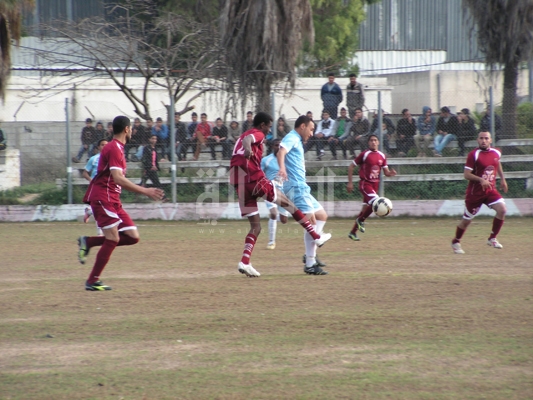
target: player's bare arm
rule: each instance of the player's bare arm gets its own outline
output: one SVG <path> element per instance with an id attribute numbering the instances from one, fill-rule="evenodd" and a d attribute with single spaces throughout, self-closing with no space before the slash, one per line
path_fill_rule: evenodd
<path id="1" fill-rule="evenodd" d="M 353 172 L 355 168 L 355 166 L 353 162 L 351 162 L 348 168 L 348 182 L 346 188 L 348 193 L 351 193 L 353 190 Z"/>
<path id="2" fill-rule="evenodd" d="M 82 173 L 83 178 L 84 178 L 90 182 L 92 180 L 87 170 L 84 169 Z"/>
<path id="3" fill-rule="evenodd" d="M 145 188 L 141 186 L 135 184 L 126 178 L 123 173 L 121 169 L 114 169 L 110 171 L 114 181 L 114 182 L 126 190 L 137 193 L 145 195 L 155 201 L 161 200 L 164 196 L 164 191 L 160 189 L 156 188 Z"/>
<path id="4" fill-rule="evenodd" d="M 506 194 L 508 191 L 508 186 L 506 180 L 504 176 L 503 169 L 500 161 L 499 163 L 497 172 L 500 178 L 500 187 Z"/>
<path id="5" fill-rule="evenodd" d="M 248 135 L 242 140 L 242 144 L 244 149 L 244 154 L 245 158 L 250 159 L 252 155 L 252 151 L 251 146 L 253 142 L 253 137 L 252 135 Z"/>
<path id="6" fill-rule="evenodd" d="M 386 167 L 386 168 L 382 169 L 384 170 L 384 175 L 388 177 L 396 176 L 397 174 L 397 173 L 394 169 Z"/>
<path id="7" fill-rule="evenodd" d="M 279 166 L 278 176 L 282 178 L 283 180 L 287 180 L 288 179 L 285 166 L 285 157 L 287 153 L 287 151 L 284 147 L 280 147 L 277 153 L 277 158 Z"/>
<path id="8" fill-rule="evenodd" d="M 491 188 L 492 186 L 490 182 L 486 180 L 481 177 L 479 177 L 472 173 L 473 172 L 469 169 L 465 169 L 464 172 L 464 176 L 466 180 L 477 182 L 481 184 L 483 190 L 486 190 Z"/>

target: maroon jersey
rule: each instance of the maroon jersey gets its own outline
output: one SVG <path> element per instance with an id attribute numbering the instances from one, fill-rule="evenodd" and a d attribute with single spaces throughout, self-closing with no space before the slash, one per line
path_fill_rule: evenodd
<path id="1" fill-rule="evenodd" d="M 124 145 L 115 138 L 102 149 L 98 166 L 98 170 L 97 174 L 90 183 L 86 193 L 82 202 L 88 203 L 95 201 L 102 201 L 116 203 L 120 203 L 121 186 L 115 183 L 111 174 L 111 170 L 116 169 L 122 170 L 123 174 L 126 175 L 126 163 L 124 155 Z"/>
<path id="2" fill-rule="evenodd" d="M 374 183 L 379 182 L 379 178 L 381 169 L 387 167 L 386 156 L 380 151 L 365 150 L 358 155 L 352 162 L 360 167 L 359 172 L 360 180 Z"/>
<path id="3" fill-rule="evenodd" d="M 233 184 L 243 183 L 239 181 L 239 175 L 244 176 L 244 182 L 246 183 L 261 180 L 265 175 L 261 168 L 261 164 L 263 149 L 264 136 L 263 132 L 255 128 L 252 128 L 241 135 L 235 144 L 230 164 L 230 183 Z M 253 140 L 251 146 L 252 154 L 250 159 L 247 159 L 244 155 L 244 148 L 241 140 L 248 136 L 252 136 Z M 240 169 L 243 171 L 239 173 Z"/>
<path id="4" fill-rule="evenodd" d="M 497 149 L 491 148 L 484 150 L 478 148 L 470 152 L 467 157 L 465 168 L 471 170 L 473 174 L 486 180 L 492 185 L 489 191 L 495 191 L 496 177 L 500 163 L 501 151 Z M 466 193 L 468 195 L 483 195 L 487 193 L 482 187 L 480 183 L 475 181 L 469 181 Z"/>

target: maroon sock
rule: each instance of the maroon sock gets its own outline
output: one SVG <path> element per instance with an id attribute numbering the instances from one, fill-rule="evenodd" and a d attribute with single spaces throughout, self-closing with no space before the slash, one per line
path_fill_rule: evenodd
<path id="1" fill-rule="evenodd" d="M 495 217 L 493 220 L 492 229 L 491 235 L 490 235 L 489 239 L 497 238 L 496 237 L 504 224 L 504 220 L 500 219 L 499 219 Z"/>
<path id="2" fill-rule="evenodd" d="M 467 229 L 464 229 L 457 227 L 456 230 L 455 238 L 452 241 L 453 244 L 458 243 L 459 243 L 466 230 Z"/>
<path id="3" fill-rule="evenodd" d="M 104 244 L 105 237 L 103 236 L 92 236 L 90 237 L 86 237 L 86 242 L 87 248 L 90 248 L 98 246 L 102 246 L 103 242 Z"/>
<path id="4" fill-rule="evenodd" d="M 253 251 L 257 238 L 258 237 L 250 233 L 246 236 L 243 254 L 241 260 L 241 262 L 245 264 L 249 264 L 250 262 L 251 255 Z"/>
<path id="5" fill-rule="evenodd" d="M 97 254 L 94 266 L 89 276 L 88 281 L 89 284 L 96 283 L 94 282 L 98 281 L 101 274 L 109 260 L 112 253 L 118 243 L 117 242 L 105 239 L 100 249 Z"/>
<path id="6" fill-rule="evenodd" d="M 352 230 L 350 232 L 351 234 L 355 234 L 356 233 L 358 229 L 357 224 L 357 219 L 353 226 Z"/>
<path id="7" fill-rule="evenodd" d="M 358 218 L 360 222 L 364 222 L 372 213 L 373 211 L 371 206 L 368 207 L 367 206 L 365 210 L 360 213 L 363 214 L 358 217 Z"/>
<path id="8" fill-rule="evenodd" d="M 139 242 L 140 239 L 138 238 L 134 238 L 130 236 L 124 234 L 120 234 L 120 239 L 117 245 L 118 246 L 124 246 L 133 245 Z"/>
<path id="9" fill-rule="evenodd" d="M 298 209 L 292 214 L 293 217 L 315 240 L 320 238 L 320 235 L 316 232 L 311 224 L 305 215 Z"/>

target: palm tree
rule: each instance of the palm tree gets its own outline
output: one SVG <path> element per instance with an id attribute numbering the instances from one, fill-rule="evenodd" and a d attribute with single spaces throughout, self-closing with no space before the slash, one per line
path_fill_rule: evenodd
<path id="1" fill-rule="evenodd" d="M 530 60 L 533 54 L 533 1 L 529 0 L 464 0 L 463 5 L 470 13 L 477 28 L 477 39 L 479 47 L 486 57 L 486 63 L 493 68 L 497 63 L 504 66 L 504 80 L 502 114 L 502 119 L 505 135 L 510 138 L 516 138 L 517 80 L 520 63 Z"/>
<path id="2" fill-rule="evenodd" d="M 286 80 L 293 88 L 295 80 L 295 69 L 298 56 L 303 44 L 303 39 L 314 42 L 314 33 L 310 0 L 227 0 L 221 15 L 220 21 L 223 46 L 227 63 L 229 91 L 239 93 L 244 104 L 247 97 L 255 98 L 257 110 L 266 111 L 270 109 L 270 93 L 272 85 L 276 82 Z"/>
<path id="3" fill-rule="evenodd" d="M 21 16 L 23 11 L 31 9 L 34 4 L 34 0 L 1 0 L 0 3 L 0 98 L 4 100 L 6 86 L 7 84 L 7 80 L 10 74 L 11 65 L 10 50 L 12 37 L 18 44 L 21 34 Z"/>

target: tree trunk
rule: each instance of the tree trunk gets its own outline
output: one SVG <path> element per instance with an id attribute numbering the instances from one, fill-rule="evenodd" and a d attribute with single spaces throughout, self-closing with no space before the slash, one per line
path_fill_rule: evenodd
<path id="1" fill-rule="evenodd" d="M 508 139 L 517 138 L 516 123 L 517 101 L 517 95 L 518 63 L 510 62 L 505 64 L 504 71 L 504 82 L 502 110 L 502 133 L 501 138 Z"/>
<path id="2" fill-rule="evenodd" d="M 264 76 L 257 80 L 257 92 L 256 90 L 257 101 L 256 112 L 265 112 L 271 115 L 271 108 L 270 93 L 272 84 L 271 80 L 269 76 Z M 267 75 L 267 73 L 261 75 Z"/>

